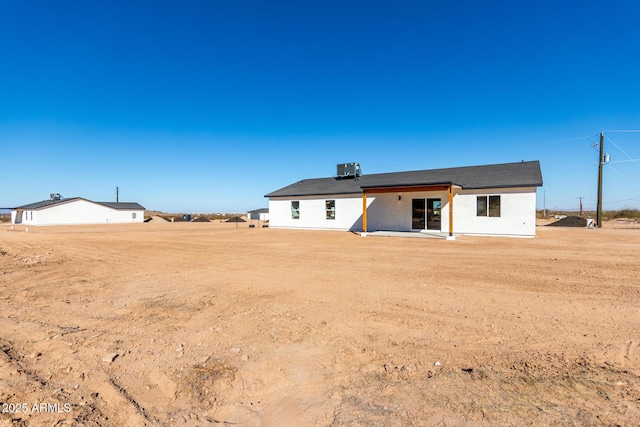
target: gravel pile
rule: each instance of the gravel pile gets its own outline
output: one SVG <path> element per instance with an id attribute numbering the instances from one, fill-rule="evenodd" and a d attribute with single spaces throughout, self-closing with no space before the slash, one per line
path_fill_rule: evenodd
<path id="1" fill-rule="evenodd" d="M 547 225 L 549 226 L 553 226 L 574 227 L 587 227 L 587 219 L 577 216 L 569 216 L 559 220 L 555 222 Z"/>

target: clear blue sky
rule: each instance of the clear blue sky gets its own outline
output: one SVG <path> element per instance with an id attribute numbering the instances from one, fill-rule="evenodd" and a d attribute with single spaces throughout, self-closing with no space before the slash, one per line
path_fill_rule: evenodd
<path id="1" fill-rule="evenodd" d="M 640 1 L 421 1 L 357 2 L 335 1 L 56 1 L 0 0 L 0 207 L 12 207 L 45 199 L 53 192 L 100 201 L 115 200 L 115 186 L 120 186 L 120 201 L 137 201 L 147 208 L 173 212 L 235 212 L 267 206 L 264 194 L 304 178 L 333 176 L 336 163 L 358 161 L 364 174 L 533 160 L 541 161 L 544 185 L 538 192 L 538 207 L 565 209 L 579 207 L 579 196 L 587 208 L 596 206 L 597 136 L 601 130 L 640 129 Z M 605 147 L 613 162 L 605 168 L 604 209 L 640 208 L 640 161 L 621 161 L 640 158 L 640 133 L 606 133 Z"/>

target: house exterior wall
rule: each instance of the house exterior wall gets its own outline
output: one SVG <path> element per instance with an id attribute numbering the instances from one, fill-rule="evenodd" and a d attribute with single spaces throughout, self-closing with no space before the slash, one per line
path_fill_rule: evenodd
<path id="1" fill-rule="evenodd" d="M 38 211 L 34 210 L 12 210 L 11 215 L 11 223 L 14 224 L 37 225 Z"/>
<path id="2" fill-rule="evenodd" d="M 118 210 L 102 205 L 83 200 L 77 200 L 72 202 L 57 204 L 43 209 L 35 210 L 23 210 L 21 223 L 24 225 L 56 225 L 89 224 L 126 223 L 142 223 L 144 220 L 144 210 Z M 12 223 L 16 223 L 16 215 L 19 211 L 14 210 L 12 213 Z M 131 215 L 136 213 L 136 219 Z"/>
<path id="3" fill-rule="evenodd" d="M 273 228 L 325 229 L 330 230 L 362 230 L 362 194 L 353 194 L 351 195 L 334 195 L 291 197 L 272 197 L 269 201 L 269 225 Z M 335 219 L 326 219 L 326 200 L 335 200 Z M 291 201 L 300 201 L 300 219 L 293 219 L 291 211 Z"/>
<path id="4" fill-rule="evenodd" d="M 250 220 L 258 220 L 265 221 L 269 220 L 269 213 L 247 213 L 247 218 Z"/>
<path id="5" fill-rule="evenodd" d="M 498 189 L 490 190 L 464 190 L 457 194 L 454 200 L 454 229 L 455 233 L 485 235 L 506 235 L 520 237 L 534 237 L 536 232 L 536 187 L 527 188 Z M 477 196 L 485 196 L 497 195 L 501 196 L 501 213 L 500 217 L 477 216 L 476 207 Z"/>
<path id="6" fill-rule="evenodd" d="M 453 226 L 455 234 L 497 235 L 523 237 L 535 237 L 536 203 L 536 187 L 526 188 L 479 190 L 464 190 L 454 187 L 453 196 Z M 272 197 L 269 202 L 270 216 L 270 227 L 276 228 L 329 229 L 358 231 L 362 230 L 362 194 L 310 196 L 294 198 L 286 197 Z M 367 194 L 367 231 L 417 231 L 412 229 L 412 199 L 441 199 L 441 232 L 449 232 L 449 203 L 447 191 L 422 192 L 384 193 Z M 477 196 L 500 195 L 500 217 L 477 216 Z M 325 200 L 335 200 L 335 219 L 331 220 L 326 218 Z M 291 212 L 291 201 L 300 201 L 300 219 L 293 219 Z"/>

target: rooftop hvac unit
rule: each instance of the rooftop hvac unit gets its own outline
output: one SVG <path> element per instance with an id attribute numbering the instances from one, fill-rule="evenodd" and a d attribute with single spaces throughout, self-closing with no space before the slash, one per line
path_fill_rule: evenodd
<path id="1" fill-rule="evenodd" d="M 53 201 L 57 201 L 61 200 L 61 195 L 58 193 L 50 193 L 50 199 Z"/>
<path id="2" fill-rule="evenodd" d="M 341 178 L 357 177 L 361 175 L 360 164 L 352 161 L 351 163 L 343 163 L 337 165 L 337 176 Z"/>

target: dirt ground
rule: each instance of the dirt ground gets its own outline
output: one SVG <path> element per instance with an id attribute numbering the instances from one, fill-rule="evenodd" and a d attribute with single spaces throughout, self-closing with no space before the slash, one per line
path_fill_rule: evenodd
<path id="1" fill-rule="evenodd" d="M 538 227 L 536 239 L 463 236 L 454 241 L 363 236 L 347 232 L 280 230 L 223 223 L 152 223 L 98 226 L 23 227 L 0 226 L 0 426 L 445 426 L 640 425 L 640 223 L 606 222 L 602 229 Z"/>

